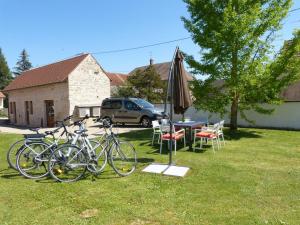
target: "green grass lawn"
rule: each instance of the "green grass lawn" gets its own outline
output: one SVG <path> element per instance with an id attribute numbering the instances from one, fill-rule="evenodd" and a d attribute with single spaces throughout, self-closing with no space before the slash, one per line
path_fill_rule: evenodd
<path id="1" fill-rule="evenodd" d="M 260 224 L 287 224 L 300 225 L 300 132 L 254 129 L 240 129 L 239 133 L 232 135 L 226 135 L 227 145 L 214 155 L 210 147 L 205 148 L 205 151 L 191 152 L 186 149 L 179 149 L 175 158 L 177 165 L 183 165 L 191 168 L 186 177 L 182 178 L 151 174 L 140 172 L 144 167 L 153 162 L 167 162 L 169 156 L 158 153 L 159 146 L 150 146 L 151 130 L 132 132 L 121 137 L 132 142 L 136 148 L 138 154 L 139 162 L 137 171 L 129 177 L 119 178 L 108 166 L 103 174 L 97 177 L 89 176 L 79 182 L 67 184 L 57 183 L 49 179 L 37 181 L 25 179 L 12 170 L 7 168 L 6 158 L 6 152 L 10 144 L 17 140 L 20 136 L 8 134 L 0 134 L 0 224 L 22 225 L 27 224 L 98 224 L 135 225 L 216 224 L 232 224 L 237 225 Z M 86 213 L 89 218 L 83 218 Z"/>

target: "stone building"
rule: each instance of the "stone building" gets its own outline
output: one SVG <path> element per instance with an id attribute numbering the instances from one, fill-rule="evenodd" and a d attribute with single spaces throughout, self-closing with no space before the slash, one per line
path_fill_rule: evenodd
<path id="1" fill-rule="evenodd" d="M 4 102 L 5 96 L 0 90 L 0 110 L 4 108 Z"/>
<path id="2" fill-rule="evenodd" d="M 24 72 L 8 85 L 3 91 L 8 94 L 9 106 L 9 119 L 12 124 L 30 126 L 53 127 L 56 121 L 59 121 L 69 115 L 76 114 L 78 108 L 84 107 L 86 112 L 94 106 L 99 110 L 91 110 L 88 114 L 99 114 L 102 100 L 110 96 L 110 81 L 102 68 L 91 54 L 81 54 L 81 55 L 40 67 L 29 70 Z"/>

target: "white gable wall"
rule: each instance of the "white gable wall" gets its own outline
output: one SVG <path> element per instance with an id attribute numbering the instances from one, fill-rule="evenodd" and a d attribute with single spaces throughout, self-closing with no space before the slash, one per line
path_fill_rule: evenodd
<path id="1" fill-rule="evenodd" d="M 89 54 L 68 77 L 69 92 L 70 114 L 74 113 L 75 106 L 84 105 L 101 105 L 103 99 L 110 97 L 110 81 L 108 77 L 107 77 L 102 69 L 94 58 Z"/>

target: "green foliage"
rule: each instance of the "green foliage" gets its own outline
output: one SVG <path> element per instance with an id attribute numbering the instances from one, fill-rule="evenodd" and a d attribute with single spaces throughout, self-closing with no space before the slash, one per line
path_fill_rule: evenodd
<path id="1" fill-rule="evenodd" d="M 29 56 L 25 49 L 23 49 L 16 64 L 15 71 L 13 72 L 15 76 L 18 76 L 23 72 L 30 69 L 31 67 L 32 69 L 32 65 L 30 61 L 29 60 Z"/>
<path id="2" fill-rule="evenodd" d="M 127 81 L 125 86 L 119 88 L 116 94 L 113 95 L 116 97 L 133 97 L 144 98 L 151 102 L 156 103 L 160 103 L 164 101 L 166 88 L 166 84 L 162 81 L 160 76 L 152 65 L 148 67 L 142 71 L 143 70 L 138 70 L 133 74 L 128 77 Z"/>
<path id="3" fill-rule="evenodd" d="M 4 55 L 3 54 L 1 48 L 0 49 L 0 90 L 4 89 L 12 79 L 11 73 Z"/>
<path id="4" fill-rule="evenodd" d="M 190 14 L 190 18 L 182 18 L 186 28 L 191 34 L 193 41 L 201 47 L 201 60 L 197 61 L 191 56 L 186 57 L 187 62 L 192 69 L 194 74 L 200 74 L 208 77 L 205 81 L 197 80 L 194 81 L 192 87 L 193 94 L 196 99 L 194 103 L 197 108 L 206 110 L 217 113 L 224 114 L 230 112 L 231 118 L 231 127 L 233 130 L 237 129 L 237 118 L 238 110 L 245 119 L 246 117 L 245 111 L 251 109 L 261 113 L 271 113 L 273 109 L 264 109 L 259 103 L 280 104 L 280 93 L 282 89 L 299 78 L 298 70 L 295 66 L 297 62 L 299 63 L 299 57 L 294 57 L 299 44 L 299 33 L 296 33 L 291 45 L 287 46 L 272 60 L 271 56 L 274 52 L 272 42 L 275 38 L 275 34 L 281 27 L 281 21 L 287 14 L 292 2 L 291 0 L 257 0 L 253 1 L 243 0 L 184 0 Z M 232 107 L 228 111 L 228 106 Z"/>

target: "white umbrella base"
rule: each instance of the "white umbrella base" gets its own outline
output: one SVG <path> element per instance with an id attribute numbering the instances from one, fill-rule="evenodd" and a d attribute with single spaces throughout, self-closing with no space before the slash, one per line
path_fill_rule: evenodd
<path id="1" fill-rule="evenodd" d="M 184 177 L 188 171 L 190 169 L 187 167 L 180 166 L 161 164 L 155 164 L 157 163 L 149 165 L 141 171 L 146 172 L 159 174 L 162 174 L 171 176 Z"/>

